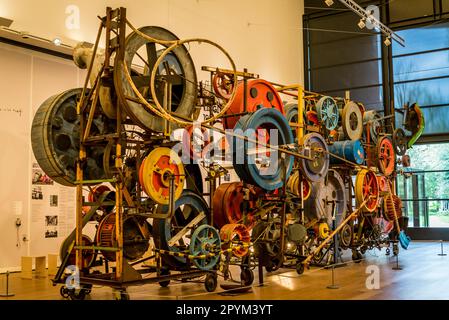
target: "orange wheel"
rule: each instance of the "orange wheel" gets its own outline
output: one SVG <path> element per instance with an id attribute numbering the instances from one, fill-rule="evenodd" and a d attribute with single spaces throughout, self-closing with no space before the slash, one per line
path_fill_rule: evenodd
<path id="1" fill-rule="evenodd" d="M 387 176 L 391 175 L 394 171 L 396 158 L 393 144 L 389 137 L 383 137 L 377 142 L 378 165 L 381 172 Z"/>
<path id="2" fill-rule="evenodd" d="M 231 184 L 232 183 L 223 183 L 215 190 L 213 198 L 213 220 L 214 226 L 218 228 L 219 229 L 226 224 L 227 224 L 227 219 L 224 210 L 223 202 L 227 190 Z"/>
<path id="3" fill-rule="evenodd" d="M 358 206 L 362 204 L 365 200 L 371 197 L 364 206 L 362 210 L 366 212 L 374 212 L 377 208 L 379 200 L 379 190 L 377 178 L 374 172 L 366 169 L 361 169 L 357 174 L 356 178 L 355 191 L 356 201 Z"/>
<path id="4" fill-rule="evenodd" d="M 222 250 L 231 250 L 234 256 L 241 258 L 247 255 L 249 251 L 248 247 L 251 239 L 249 231 L 247 227 L 241 224 L 226 224 L 221 228 L 220 233 L 220 237 L 222 241 Z"/>
<path id="5" fill-rule="evenodd" d="M 277 91 L 267 80 L 257 79 L 247 81 L 247 112 L 255 112 L 259 107 L 268 108 L 274 108 L 280 111 L 285 116 L 284 106 L 280 97 Z M 242 113 L 244 110 L 244 82 L 240 81 L 237 87 L 236 94 L 229 108 L 226 113 L 227 115 L 238 114 Z M 235 125 L 241 116 L 231 116 L 224 119 L 223 123 L 224 129 L 233 129 Z"/>
<path id="6" fill-rule="evenodd" d="M 89 192 L 88 197 L 88 201 L 91 202 L 96 202 L 98 199 L 104 192 L 111 191 L 109 187 L 105 185 L 100 185 L 93 188 L 92 191 Z"/>
<path id="7" fill-rule="evenodd" d="M 293 175 L 289 177 L 287 184 L 287 187 L 291 193 L 292 193 L 298 197 L 300 197 L 300 193 L 299 191 L 301 183 L 302 181 L 303 183 L 303 190 L 302 194 L 303 200 L 307 200 L 309 197 L 311 193 L 311 186 L 310 182 L 306 179 L 297 171 L 293 174 Z"/>
<path id="8" fill-rule="evenodd" d="M 218 97 L 228 101 L 231 97 L 234 87 L 234 79 L 233 75 L 219 72 L 218 72 L 216 73 L 215 73 L 212 80 L 213 86 L 214 91 Z"/>
<path id="9" fill-rule="evenodd" d="M 383 176 L 377 176 L 378 185 L 379 187 L 379 191 L 385 193 L 385 192 L 389 192 L 390 188 L 389 186 L 389 182 L 387 178 L 386 177 L 382 175 Z"/>
<path id="10" fill-rule="evenodd" d="M 402 215 L 402 207 L 403 209 L 402 200 L 396 195 L 392 195 L 393 202 L 385 197 L 384 200 L 384 218 L 389 221 L 395 221 L 395 217 L 393 207 L 393 203 L 396 213 L 396 214 L 399 219 Z"/>

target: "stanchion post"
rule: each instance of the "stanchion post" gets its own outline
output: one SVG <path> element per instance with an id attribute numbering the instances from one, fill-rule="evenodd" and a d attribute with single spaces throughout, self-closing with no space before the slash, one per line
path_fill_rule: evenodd
<path id="1" fill-rule="evenodd" d="M 335 264 L 333 264 L 332 267 L 332 284 L 327 286 L 327 289 L 339 289 L 339 286 L 335 284 L 335 274 L 334 276 L 335 268 Z"/>
<path id="2" fill-rule="evenodd" d="M 6 274 L 6 293 L 4 294 L 0 294 L 0 297 L 11 297 L 16 295 L 12 293 L 9 293 L 9 278 L 10 272 L 8 271 L 4 274 Z"/>
<path id="3" fill-rule="evenodd" d="M 402 267 L 399 266 L 399 254 L 396 254 L 396 266 L 391 269 L 394 270 L 402 270 Z"/>
<path id="4" fill-rule="evenodd" d="M 440 240 L 441 248 L 441 253 L 438 254 L 438 256 L 446 256 L 448 255 L 444 253 L 443 242 L 443 240 Z"/>

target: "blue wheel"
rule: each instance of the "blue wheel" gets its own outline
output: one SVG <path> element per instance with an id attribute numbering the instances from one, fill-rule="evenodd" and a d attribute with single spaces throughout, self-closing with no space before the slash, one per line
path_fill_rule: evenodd
<path id="1" fill-rule="evenodd" d="M 324 96 L 316 103 L 316 108 L 318 119 L 327 130 L 333 130 L 337 127 L 339 119 L 339 110 L 337 105 L 334 99 L 328 96 Z"/>
<path id="2" fill-rule="evenodd" d="M 194 256 L 200 256 L 204 255 L 215 254 L 201 259 L 193 259 L 193 262 L 196 267 L 202 270 L 210 270 L 214 268 L 218 262 L 220 257 L 219 253 L 221 246 L 221 242 L 218 230 L 213 227 L 209 225 L 201 225 L 193 232 L 189 248 L 190 254 Z"/>

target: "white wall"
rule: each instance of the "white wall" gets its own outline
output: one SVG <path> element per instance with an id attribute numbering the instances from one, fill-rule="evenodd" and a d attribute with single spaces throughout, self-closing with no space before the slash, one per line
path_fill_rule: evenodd
<path id="1" fill-rule="evenodd" d="M 11 28 L 20 31 L 27 31 L 34 35 L 50 39 L 60 36 L 66 44 L 74 45 L 78 41 L 94 42 L 98 26 L 97 15 L 104 15 L 106 6 L 116 7 L 125 6 L 128 10 L 128 18 L 135 26 L 158 25 L 169 29 L 180 38 L 202 37 L 217 42 L 228 51 L 240 69 L 246 68 L 266 79 L 287 84 L 303 83 L 302 24 L 303 1 L 297 0 L 136 0 L 130 1 L 78 0 L 1 0 L 0 5 L 0 16 L 14 20 Z M 0 271 L 20 265 L 20 256 L 26 254 L 39 255 L 58 252 L 59 242 L 51 240 L 38 240 L 42 230 L 32 230 L 30 195 L 30 174 L 32 159 L 29 133 L 34 112 L 43 100 L 53 94 L 82 83 L 82 79 L 74 79 L 73 66 L 70 62 L 3 45 L 0 51 L 0 69 L 2 73 L 0 88 L 0 106 L 20 106 L 24 111 L 20 119 L 13 113 L 1 114 L 0 133 L 2 152 L 0 156 L 0 175 L 2 182 L 0 186 Z M 192 52 L 197 70 L 203 65 L 225 66 L 225 61 L 216 51 L 198 50 L 192 45 Z M 26 234 L 32 240 L 17 248 L 14 223 L 16 215 L 12 207 L 16 200 L 23 203 L 21 235 Z M 80 27 L 77 31 L 67 29 L 65 23 L 67 16 L 65 12 L 67 5 L 78 5 L 80 12 Z M 10 70 L 13 65 L 21 67 Z"/>
<path id="2" fill-rule="evenodd" d="M 122 6 L 127 7 L 129 20 L 136 26 L 157 25 L 167 28 L 182 38 L 203 37 L 217 42 L 229 52 L 240 68 L 246 67 L 252 72 L 258 73 L 263 77 L 275 82 L 292 83 L 303 83 L 302 27 L 303 0 L 134 0 L 130 1 L 118 0 L 43 0 L 39 1 L 29 0 L 2 0 L 0 4 L 0 16 L 14 20 L 11 28 L 21 31 L 26 31 L 50 39 L 59 37 L 69 44 L 73 44 L 77 41 L 87 41 L 94 42 L 99 23 L 97 15 L 104 16 L 106 6 L 117 7 Z M 76 30 L 66 29 L 66 8 L 70 5 L 78 6 L 80 14 L 80 28 Z M 196 61 L 196 66 L 201 63 Z"/>

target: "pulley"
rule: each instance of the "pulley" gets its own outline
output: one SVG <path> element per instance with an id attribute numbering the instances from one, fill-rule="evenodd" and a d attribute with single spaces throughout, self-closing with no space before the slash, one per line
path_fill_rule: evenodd
<path id="1" fill-rule="evenodd" d="M 218 230 L 213 227 L 209 225 L 201 225 L 196 228 L 192 234 L 190 242 L 189 249 L 190 254 L 199 258 L 193 259 L 194 265 L 198 268 L 202 270 L 210 270 L 214 268 L 218 262 L 220 257 L 218 253 L 221 249 L 221 245 L 220 236 Z"/>
<path id="2" fill-rule="evenodd" d="M 46 174 L 56 182 L 65 186 L 75 186 L 76 176 L 76 162 L 79 158 L 80 136 L 80 120 L 77 114 L 77 105 L 82 89 L 71 89 L 49 98 L 39 107 L 34 117 L 31 130 L 32 144 L 33 153 L 39 165 Z M 99 142 L 93 145 L 86 145 L 86 160 L 82 163 L 83 167 L 84 180 L 95 180 L 107 178 L 103 166 L 103 160 L 105 149 L 107 142 Z M 95 135 L 106 134 L 115 132 L 116 122 L 107 118 L 98 112 L 93 119 L 90 131 L 91 135 Z"/>
<path id="3" fill-rule="evenodd" d="M 397 128 L 393 133 L 393 141 L 394 149 L 396 153 L 398 156 L 402 156 L 406 154 L 407 148 L 407 142 L 408 140 L 403 129 L 399 128 Z"/>
<path id="4" fill-rule="evenodd" d="M 173 196 L 175 201 L 179 198 L 184 187 L 185 175 L 184 167 L 180 158 L 174 151 L 166 147 L 157 147 L 142 161 L 141 168 L 139 175 L 140 182 L 148 196 L 153 200 L 159 204 L 168 205 L 170 200 L 170 180 L 173 180 L 174 188 Z"/>
<path id="5" fill-rule="evenodd" d="M 325 222 L 321 222 L 317 224 L 317 234 L 320 239 L 325 239 L 329 236 L 330 232 L 330 230 L 329 225 Z"/>
<path id="6" fill-rule="evenodd" d="M 89 268 L 93 263 L 96 259 L 97 252 L 95 250 L 87 249 L 82 249 L 82 255 L 81 253 L 82 259 L 82 268 Z M 70 252 L 68 260 L 67 265 L 76 265 L 76 249 L 72 249 L 72 251 Z M 82 234 L 82 246 L 87 246 L 85 247 L 93 246 L 94 244 L 92 240 L 86 235 Z M 61 262 L 64 258 L 64 256 L 65 252 L 61 252 L 60 254 Z"/>
<path id="7" fill-rule="evenodd" d="M 138 97 L 126 77 L 126 69 L 131 72 L 133 64 L 141 64 L 144 59 L 145 68 L 142 74 L 135 75 L 131 74 L 133 83 L 148 102 L 154 100 L 149 89 L 151 72 L 158 57 L 166 46 L 151 41 L 132 31 L 125 39 L 125 53 L 123 61 L 117 54 L 114 66 L 114 82 L 118 97 L 128 116 L 132 119 L 134 123 L 145 129 L 160 132 L 164 130 L 164 119 L 156 115 L 136 101 Z M 197 119 L 200 110 L 196 108 L 197 90 L 197 78 L 194 63 L 184 44 L 173 49 L 165 58 L 158 68 L 156 80 L 170 74 L 172 85 L 172 93 L 170 110 L 176 114 L 193 119 Z M 153 26 L 146 26 L 138 30 L 152 38 L 164 40 L 179 40 L 174 34 L 164 28 Z M 163 101 L 164 87 L 161 82 L 156 84 L 157 97 L 159 101 Z"/>
<path id="8" fill-rule="evenodd" d="M 320 134 L 316 133 L 309 133 L 304 136 L 299 143 L 304 149 L 303 154 L 313 159 L 314 160 L 299 159 L 300 168 L 302 173 L 305 178 L 312 182 L 316 182 L 320 181 L 324 179 L 327 173 L 329 166 L 329 159 L 328 148 L 326 143 L 324 139 Z"/>
<path id="9" fill-rule="evenodd" d="M 297 127 L 293 125 L 298 124 L 298 104 L 295 102 L 289 102 L 284 105 L 286 117 L 287 120 L 292 129 L 292 133 L 294 138 L 296 139 L 297 135 Z"/>
<path id="10" fill-rule="evenodd" d="M 391 194 L 391 198 L 390 199 L 390 195 L 385 196 L 384 198 L 383 205 L 384 203 L 383 217 L 388 221 L 395 221 L 395 217 L 394 213 L 396 210 L 396 214 L 398 218 L 402 217 L 402 211 L 403 205 L 401 200 L 397 195 Z"/>
<path id="11" fill-rule="evenodd" d="M 142 257 L 148 250 L 151 236 L 151 225 L 147 222 L 145 217 L 127 215 L 123 218 L 123 256 L 130 261 L 136 260 Z M 97 244 L 101 247 L 117 247 L 116 232 L 116 212 L 111 212 L 103 218 L 98 227 L 96 238 Z M 99 250 L 108 261 L 116 261 L 116 253 L 112 251 Z"/>
<path id="12" fill-rule="evenodd" d="M 371 197 L 367 202 L 362 209 L 362 211 L 367 212 L 374 212 L 377 208 L 379 201 L 379 189 L 378 185 L 377 178 L 374 172 L 366 169 L 363 169 L 358 172 L 356 176 L 355 187 L 355 194 L 357 206 L 361 205 L 367 198 Z"/>
<path id="13" fill-rule="evenodd" d="M 253 187 L 247 189 L 248 195 L 248 200 L 245 199 L 245 193 L 242 182 L 233 182 L 231 183 L 221 183 L 214 193 L 213 202 L 214 208 L 213 212 L 214 220 L 214 225 L 219 228 L 226 224 L 243 224 L 251 229 L 255 222 L 254 213 L 254 209 L 257 205 L 253 199 L 256 192 Z M 246 217 L 244 214 L 243 206 L 246 200 L 247 208 Z"/>
<path id="14" fill-rule="evenodd" d="M 358 140 L 362 137 L 363 131 L 363 121 L 362 114 L 358 105 L 355 102 L 351 101 L 346 103 L 342 111 L 342 126 L 345 136 L 349 139 L 354 141 Z"/>
<path id="15" fill-rule="evenodd" d="M 207 204 L 201 196 L 190 190 L 183 190 L 182 194 L 175 203 L 173 216 L 166 219 L 154 219 L 153 223 L 154 239 L 156 248 L 169 251 L 176 253 L 180 253 L 189 250 L 191 239 L 194 229 L 199 226 L 208 224 L 209 209 Z M 162 255 L 164 261 L 168 266 L 176 268 L 185 268 L 187 260 L 182 256 Z M 160 213 L 168 213 L 169 207 L 160 205 L 156 211 Z"/>
<path id="16" fill-rule="evenodd" d="M 379 133 L 380 133 L 381 126 L 380 119 L 381 118 L 379 114 L 374 110 L 369 110 L 371 111 L 366 111 L 363 115 L 363 121 L 365 128 L 363 132 L 363 136 L 366 142 L 367 141 L 368 143 L 368 134 L 369 136 L 369 141 L 375 144 L 377 143 Z"/>
<path id="17" fill-rule="evenodd" d="M 250 233 L 248 229 L 245 225 L 241 224 L 225 224 L 220 230 L 220 237 L 222 241 L 222 250 L 231 250 L 232 254 L 237 257 L 241 258 L 247 255 L 249 251 L 249 246 L 251 239 Z"/>
<path id="18" fill-rule="evenodd" d="M 328 130 L 333 130 L 337 127 L 339 119 L 339 112 L 338 107 L 336 102 L 333 98 L 328 96 L 324 96 L 318 100 L 316 106 L 316 110 L 318 119 L 323 126 Z"/>
<path id="19" fill-rule="evenodd" d="M 258 139 L 258 144 L 234 137 L 229 137 L 233 142 L 233 162 L 235 171 L 242 180 L 248 183 L 259 187 L 265 190 L 271 191 L 279 188 L 283 185 L 284 177 L 289 177 L 293 164 L 293 157 L 284 153 L 278 152 L 274 149 L 269 149 L 264 147 L 260 147 L 259 143 L 267 143 L 274 146 L 285 145 L 293 143 L 293 138 L 291 129 L 286 119 L 281 112 L 273 108 L 262 108 L 239 119 L 234 128 L 234 133 L 245 135 L 252 139 Z"/>
<path id="20" fill-rule="evenodd" d="M 288 191 L 298 197 L 302 197 L 304 201 L 308 199 L 311 193 L 312 187 L 311 183 L 300 174 L 298 170 L 295 173 L 288 178 L 287 185 Z M 302 195 L 300 192 L 301 184 L 302 182 Z"/>
<path id="21" fill-rule="evenodd" d="M 339 233 L 339 244 L 342 249 L 346 249 L 350 247 L 351 247 L 352 242 L 353 238 L 353 227 L 349 224 L 345 224 Z"/>
<path id="22" fill-rule="evenodd" d="M 261 108 L 273 108 L 279 111 L 283 114 L 285 114 L 283 103 L 277 91 L 268 81 L 260 79 L 255 79 L 247 81 L 247 96 L 246 111 L 251 113 Z M 229 109 L 227 110 L 226 115 L 230 117 L 224 118 L 223 125 L 225 129 L 233 129 L 240 117 L 240 115 L 236 116 L 232 116 L 232 114 L 240 114 L 244 112 L 244 100 L 245 96 L 244 91 L 244 82 L 242 81 L 238 83 L 236 94 Z"/>
<path id="23" fill-rule="evenodd" d="M 229 100 L 231 98 L 234 87 L 235 86 L 234 79 L 233 75 L 217 71 L 213 76 L 212 81 L 213 88 L 216 95 L 220 98 L 225 100 Z"/>
<path id="24" fill-rule="evenodd" d="M 335 170 L 329 170 L 327 176 L 323 181 L 312 184 L 312 191 L 310 197 L 304 204 L 304 211 L 307 217 L 310 221 L 315 220 L 320 220 L 327 223 L 328 225 L 332 225 L 332 221 L 334 216 L 338 225 L 346 213 L 347 207 L 347 199 L 344 181 L 339 173 Z"/>
<path id="25" fill-rule="evenodd" d="M 395 167 L 396 157 L 393 145 L 389 137 L 384 136 L 378 140 L 377 146 L 377 150 L 378 166 L 380 170 L 383 174 L 387 176 L 391 175 L 394 171 Z"/>

